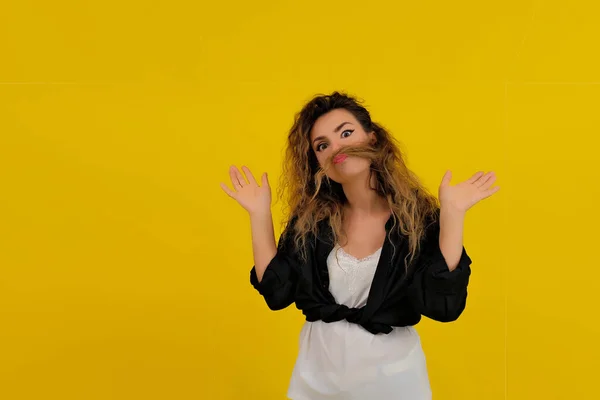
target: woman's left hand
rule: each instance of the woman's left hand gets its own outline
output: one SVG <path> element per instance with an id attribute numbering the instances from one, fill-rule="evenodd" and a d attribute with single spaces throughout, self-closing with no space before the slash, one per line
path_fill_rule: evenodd
<path id="1" fill-rule="evenodd" d="M 497 178 L 493 170 L 485 174 L 481 171 L 475 173 L 472 177 L 465 181 L 452 186 L 450 182 L 452 178 L 452 172 L 449 170 L 445 173 L 439 188 L 439 198 L 441 207 L 452 209 L 461 212 L 465 212 L 474 205 L 480 201 L 491 196 L 499 190 L 500 186 L 491 187 Z"/>

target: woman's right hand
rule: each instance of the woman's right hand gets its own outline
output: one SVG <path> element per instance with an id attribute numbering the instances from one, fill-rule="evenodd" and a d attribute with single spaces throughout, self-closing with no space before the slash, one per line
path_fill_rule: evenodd
<path id="1" fill-rule="evenodd" d="M 248 182 L 236 166 L 230 166 L 229 173 L 233 187 L 233 191 L 224 183 L 220 183 L 221 188 L 232 198 L 234 199 L 250 214 L 270 213 L 271 209 L 271 191 L 268 179 L 267 174 L 263 173 L 261 180 L 261 185 L 260 187 L 248 167 L 242 166 L 242 169 L 246 175 Z"/>

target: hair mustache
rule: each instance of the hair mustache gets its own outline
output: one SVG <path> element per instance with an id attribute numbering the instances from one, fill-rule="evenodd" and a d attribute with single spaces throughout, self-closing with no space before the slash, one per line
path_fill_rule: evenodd
<path id="1" fill-rule="evenodd" d="M 349 156 L 353 156 L 363 158 L 368 160 L 373 161 L 377 160 L 379 152 L 380 151 L 373 146 L 368 144 L 360 144 L 356 145 L 350 145 L 342 147 L 335 152 L 329 157 L 325 161 L 323 166 L 319 168 L 320 172 L 324 173 L 330 169 L 333 165 L 334 158 L 338 156 L 343 154 Z"/>
<path id="2" fill-rule="evenodd" d="M 316 190 L 311 199 L 311 201 L 315 199 L 320 190 L 323 179 L 329 179 L 326 173 L 333 165 L 333 159 L 337 156 L 342 154 L 350 156 L 360 157 L 371 161 L 374 168 L 376 168 L 375 163 L 379 158 L 381 150 L 369 144 L 359 144 L 355 145 L 350 145 L 342 147 L 329 156 L 325 161 L 323 166 L 320 165 L 315 175 L 315 182 Z"/>

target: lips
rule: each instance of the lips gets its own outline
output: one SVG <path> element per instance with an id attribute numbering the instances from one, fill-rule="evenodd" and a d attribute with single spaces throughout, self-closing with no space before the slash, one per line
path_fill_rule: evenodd
<path id="1" fill-rule="evenodd" d="M 338 164 L 346 160 L 347 156 L 346 154 L 339 154 L 333 158 L 333 162 L 334 164 Z"/>

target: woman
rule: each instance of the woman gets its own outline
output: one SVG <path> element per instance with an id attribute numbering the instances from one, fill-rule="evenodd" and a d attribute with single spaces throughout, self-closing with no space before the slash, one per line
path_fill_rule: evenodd
<path id="1" fill-rule="evenodd" d="M 439 188 L 439 202 L 407 167 L 397 144 L 384 128 L 371 120 L 370 114 L 355 98 L 338 92 L 313 98 L 297 115 L 289 133 L 280 194 L 287 193 L 288 219 L 284 230 L 276 246 L 271 213 L 271 192 L 266 172 L 262 175 L 260 187 L 248 167 L 243 167 L 247 180 L 234 165 L 229 169 L 233 190 L 221 182 L 223 190 L 249 212 L 253 244 L 254 264 L 249 279 L 273 311 L 295 304 L 307 318 L 301 332 L 299 352 L 287 396 L 294 400 L 346 399 L 361 400 L 431 399 L 431 393 L 425 359 L 418 334 L 414 328 L 423 315 L 441 322 L 455 321 L 465 308 L 471 261 L 462 244 L 464 216 L 470 207 L 496 192 L 494 173 L 477 172 L 469 180 L 450 186 L 451 174 L 447 170 Z"/>

